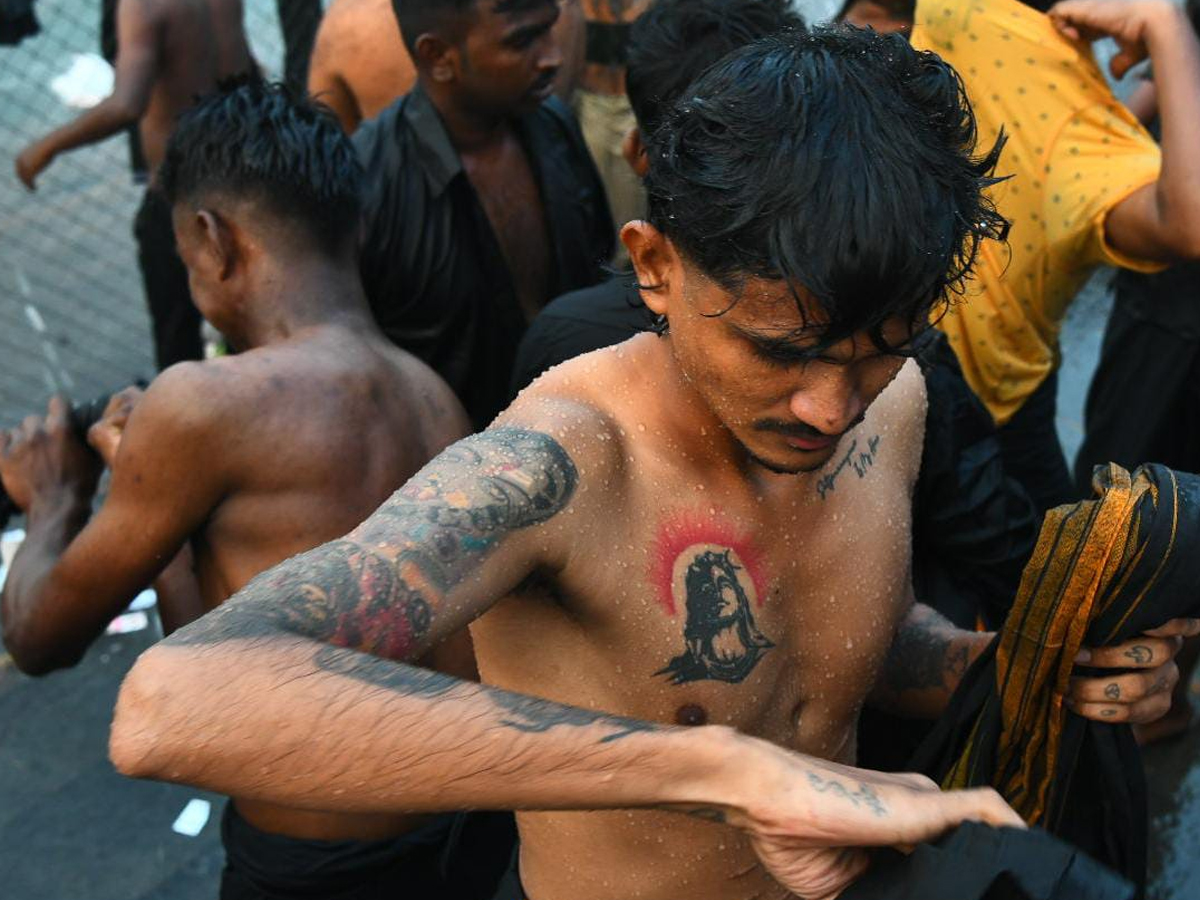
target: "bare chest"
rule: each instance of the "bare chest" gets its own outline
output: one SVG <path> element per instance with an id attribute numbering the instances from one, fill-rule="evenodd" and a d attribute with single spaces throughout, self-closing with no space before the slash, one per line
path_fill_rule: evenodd
<path id="1" fill-rule="evenodd" d="M 662 471 L 648 473 L 629 505 L 602 523 L 580 523 L 578 538 L 586 548 L 550 589 L 533 589 L 502 604 L 481 623 L 482 664 L 486 675 L 496 646 L 497 674 L 513 687 L 545 694 L 546 684 L 561 692 L 554 699 L 675 724 L 725 724 L 807 752 L 848 760 L 853 752 L 853 728 L 860 706 L 872 685 L 907 598 L 909 554 L 909 497 L 904 480 L 863 457 L 855 457 L 863 475 L 850 462 L 830 480 L 804 479 L 795 490 L 766 497 L 726 495 Z"/>
<path id="2" fill-rule="evenodd" d="M 479 156 L 463 154 L 464 167 L 498 243 L 511 277 L 521 308 L 530 321 L 547 301 L 550 259 L 549 240 L 543 203 L 535 177 L 526 154 L 516 138 L 510 136 L 500 147 Z"/>

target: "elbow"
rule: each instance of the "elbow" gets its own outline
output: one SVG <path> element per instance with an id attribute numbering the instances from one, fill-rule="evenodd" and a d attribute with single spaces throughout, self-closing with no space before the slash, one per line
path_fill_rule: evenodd
<path id="1" fill-rule="evenodd" d="M 109 741 L 109 757 L 117 771 L 126 776 L 136 778 L 160 778 L 167 767 L 165 759 L 169 749 L 165 737 L 163 709 L 165 700 L 163 686 L 170 683 L 164 673 L 160 650 L 152 647 L 140 657 L 122 683 L 117 700 Z"/>
<path id="2" fill-rule="evenodd" d="M 77 664 L 83 656 L 83 651 L 69 652 L 60 647 L 56 647 L 30 633 L 30 629 L 12 621 L 6 615 L 3 631 L 4 646 L 17 669 L 29 676 L 40 677 L 61 669 L 70 668 Z"/>

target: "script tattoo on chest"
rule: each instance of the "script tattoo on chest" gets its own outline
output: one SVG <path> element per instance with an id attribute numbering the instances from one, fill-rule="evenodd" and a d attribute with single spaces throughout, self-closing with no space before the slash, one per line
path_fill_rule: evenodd
<path id="1" fill-rule="evenodd" d="M 835 489 L 839 476 L 847 469 L 852 470 L 860 480 L 864 478 L 876 460 L 881 439 L 881 435 L 874 435 L 867 440 L 864 448 L 860 446 L 857 438 L 853 439 L 848 449 L 832 471 L 823 475 L 816 483 L 817 493 L 822 500 Z"/>
<path id="2" fill-rule="evenodd" d="M 676 560 L 675 570 L 683 569 L 682 582 L 685 599 L 684 651 L 654 674 L 667 676 L 676 685 L 704 679 L 738 683 L 747 677 L 762 657 L 775 644 L 759 630 L 754 620 L 748 590 L 754 590 L 753 583 L 744 567 L 735 560 L 735 550 L 700 544 L 687 550 Z"/>

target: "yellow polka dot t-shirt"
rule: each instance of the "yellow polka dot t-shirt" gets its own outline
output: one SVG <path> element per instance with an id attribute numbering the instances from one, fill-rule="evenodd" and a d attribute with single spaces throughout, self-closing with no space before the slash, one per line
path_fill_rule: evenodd
<path id="1" fill-rule="evenodd" d="M 935 52 L 959 71 L 978 120 L 980 149 L 987 149 L 1003 127 L 1009 139 L 996 173 L 1014 176 L 988 191 L 1000 212 L 1012 222 L 1007 244 L 986 240 L 965 294 L 940 322 L 960 360 L 967 380 L 1000 425 L 1009 419 L 1058 364 L 1058 334 L 1067 307 L 1096 265 L 1104 263 L 1151 272 L 1162 266 L 1122 256 L 1105 242 L 1104 225 L 1106 213 L 1136 190 L 1157 180 L 1161 162 L 1158 145 L 1110 91 L 1088 47 L 1072 43 L 1057 32 L 1048 17 L 1015 0 L 918 0 L 912 44 Z"/>

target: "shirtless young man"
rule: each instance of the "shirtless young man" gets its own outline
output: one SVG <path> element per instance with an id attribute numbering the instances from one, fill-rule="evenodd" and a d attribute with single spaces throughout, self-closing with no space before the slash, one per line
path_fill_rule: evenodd
<path id="1" fill-rule="evenodd" d="M 140 266 L 153 326 L 156 360 L 160 369 L 186 359 L 198 359 L 202 354 L 199 314 L 189 299 L 187 278 L 171 239 L 170 210 L 152 185 L 178 115 L 200 96 L 213 90 L 219 79 L 250 72 L 255 67 L 243 29 L 241 0 L 119 0 L 116 16 L 117 48 L 112 95 L 65 125 L 26 147 L 16 158 L 16 175 L 32 191 L 37 177 L 61 153 L 103 140 L 138 123 L 140 143 L 152 181 L 134 221 Z"/>
<path id="2" fill-rule="evenodd" d="M 263 85 L 247 85 L 210 98 L 184 116 L 170 143 L 160 172 L 198 307 L 242 352 L 235 356 L 175 366 L 158 377 L 128 413 L 121 398 L 90 436 L 112 464 L 111 492 L 94 517 L 90 517 L 98 462 L 72 435 L 64 403 L 54 400 L 45 421 L 30 419 L 13 434 L 0 436 L 0 476 L 11 497 L 28 513 L 28 535 L 13 563 L 3 594 L 4 644 L 20 668 L 34 675 L 75 664 L 106 624 L 190 542 L 201 609 L 180 608 L 188 593 L 160 598 L 166 631 L 216 607 L 258 573 L 288 557 L 345 533 L 440 450 L 469 432 L 466 416 L 446 385 L 422 363 L 390 344 L 372 323 L 357 274 L 354 237 L 362 175 L 349 143 L 328 114 Z M 397 815 L 330 814 L 240 798 L 232 803 L 223 831 L 230 857 L 223 896 L 254 896 L 272 882 L 273 866 L 311 891 L 322 881 L 304 882 L 302 860 L 332 870 L 339 890 L 383 877 L 401 861 L 407 881 L 433 876 L 438 848 L 415 851 L 430 856 L 428 874 L 404 854 L 404 835 L 420 826 L 427 845 L 434 827 L 448 831 L 450 823 Z M 465 678 L 473 674 L 466 634 L 433 650 L 429 662 Z M 342 840 L 336 859 L 315 841 Z M 288 895 L 276 884 L 269 896 Z"/>
<path id="3" fill-rule="evenodd" d="M 928 779 L 855 770 L 855 722 L 867 698 L 928 715 L 944 703 L 959 666 L 988 639 L 924 625 L 929 611 L 913 607 L 908 577 L 910 494 L 922 447 L 923 381 L 898 351 L 968 265 L 978 238 L 1001 223 L 979 200 L 995 155 L 973 162 L 974 132 L 951 69 L 914 51 L 899 37 L 821 31 L 758 41 L 709 70 L 657 132 L 648 152 L 650 216 L 623 231 L 647 302 L 670 329 L 572 360 L 535 382 L 489 430 L 450 447 L 346 538 L 300 556 L 255 579 L 236 598 L 142 656 L 123 687 L 110 746 L 116 766 L 131 775 L 196 783 L 276 802 L 381 812 L 397 809 L 517 808 L 524 896 L 535 900 L 831 898 L 867 864 L 861 846 L 919 842 L 967 818 L 1017 825 L 1013 812 L 990 790 L 941 794 Z M 486 611 L 473 628 L 485 687 L 468 685 L 401 663 Z"/>

